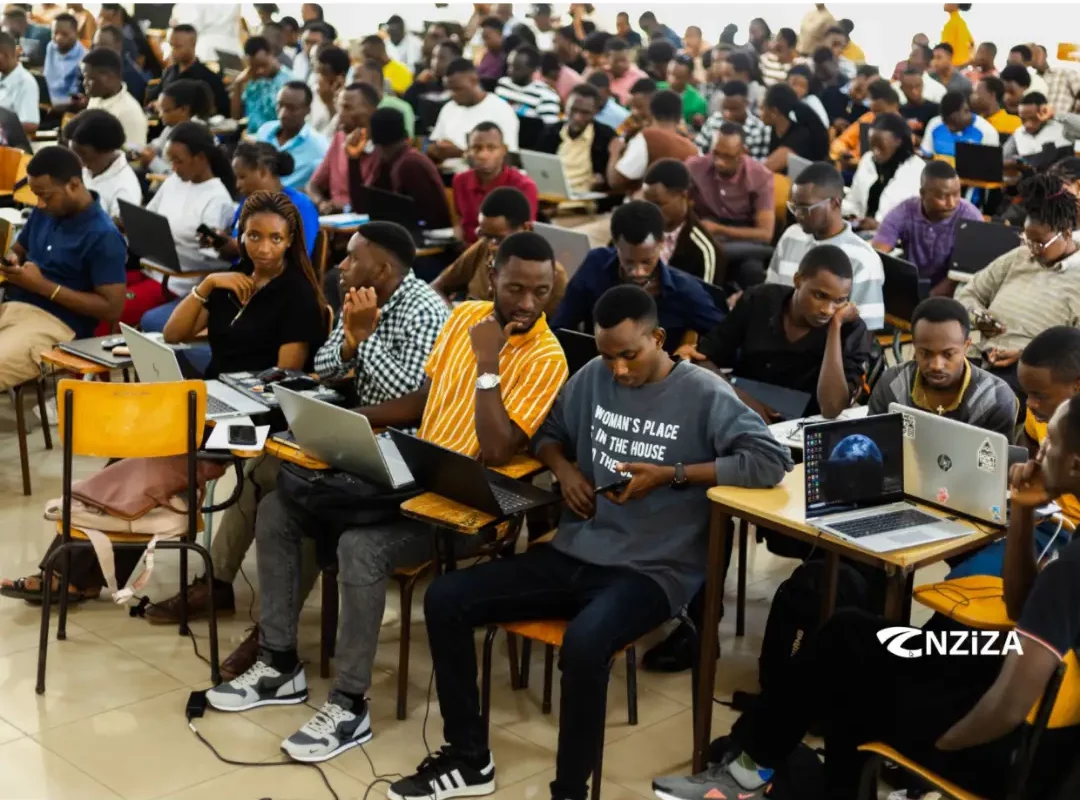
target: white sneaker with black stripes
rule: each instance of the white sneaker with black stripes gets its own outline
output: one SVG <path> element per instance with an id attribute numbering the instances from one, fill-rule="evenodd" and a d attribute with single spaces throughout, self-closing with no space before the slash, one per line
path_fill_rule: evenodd
<path id="1" fill-rule="evenodd" d="M 444 746 L 441 750 L 429 756 L 419 765 L 416 774 L 393 783 L 387 793 L 389 800 L 444 800 L 448 798 L 490 796 L 495 790 L 495 771 L 494 762 L 489 752 L 486 766 L 479 770 L 470 766 L 453 753 L 449 746 Z"/>

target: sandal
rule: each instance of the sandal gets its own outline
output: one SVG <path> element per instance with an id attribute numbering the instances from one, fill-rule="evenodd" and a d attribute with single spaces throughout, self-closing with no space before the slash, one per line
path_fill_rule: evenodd
<path id="1" fill-rule="evenodd" d="M 38 574 L 15 579 L 0 579 L 0 596 L 23 600 L 33 605 L 41 605 L 43 600 L 42 574 Z M 78 604 L 90 599 L 95 599 L 99 596 L 101 589 L 80 589 L 69 583 L 68 590 L 68 604 Z M 51 604 L 58 604 L 60 599 L 59 584 L 59 577 L 54 574 L 52 587 Z"/>

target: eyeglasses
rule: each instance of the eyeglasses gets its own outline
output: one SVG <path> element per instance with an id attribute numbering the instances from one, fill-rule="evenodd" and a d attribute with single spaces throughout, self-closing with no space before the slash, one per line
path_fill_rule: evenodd
<path id="1" fill-rule="evenodd" d="M 809 205 L 797 204 L 791 201 L 786 201 L 786 206 L 789 212 L 797 216 L 801 213 L 810 214 L 814 209 L 829 204 L 833 198 L 827 198 L 823 200 Z"/>
<path id="2" fill-rule="evenodd" d="M 1033 241 L 1023 234 L 1020 237 L 1021 242 L 1034 254 L 1039 254 L 1044 252 L 1057 240 L 1063 235 L 1059 232 L 1043 243 Z"/>

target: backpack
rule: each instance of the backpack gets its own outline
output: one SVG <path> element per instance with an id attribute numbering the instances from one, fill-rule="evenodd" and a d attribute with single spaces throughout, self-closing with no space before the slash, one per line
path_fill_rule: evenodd
<path id="1" fill-rule="evenodd" d="M 788 756 L 784 764 L 775 770 L 772 778 L 765 789 L 764 796 L 770 800 L 825 800 L 824 783 L 824 766 L 816 752 L 804 743 L 800 743 Z"/>

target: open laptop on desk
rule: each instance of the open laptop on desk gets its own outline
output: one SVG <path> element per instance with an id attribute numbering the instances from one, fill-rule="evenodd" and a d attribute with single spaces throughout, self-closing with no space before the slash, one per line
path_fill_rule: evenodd
<path id="1" fill-rule="evenodd" d="M 920 277 L 917 267 L 910 262 L 889 254 L 880 253 L 884 273 L 883 298 L 886 315 L 909 322 L 912 318 L 915 307 L 929 295 L 930 285 L 929 281 Z"/>
<path id="2" fill-rule="evenodd" d="M 964 536 L 973 532 L 969 526 L 919 508 L 906 500 L 905 485 L 903 420 L 901 414 L 886 414 L 857 419 L 818 424 L 804 428 L 805 510 L 807 524 L 873 552 L 887 552 Z"/>
<path id="3" fill-rule="evenodd" d="M 976 144 L 965 142 L 957 142 L 955 148 L 955 168 L 961 180 L 965 180 L 992 183 L 1001 183 L 1003 179 L 1003 147 L 997 146 Z"/>
<path id="4" fill-rule="evenodd" d="M 586 233 L 555 225 L 538 222 L 534 224 L 533 230 L 545 239 L 551 247 L 555 255 L 556 260 L 564 267 L 568 280 L 572 278 L 592 248 L 591 241 Z"/>
<path id="5" fill-rule="evenodd" d="M 584 333 L 568 329 L 561 328 L 553 331 L 563 350 L 568 365 L 569 375 L 573 375 L 599 354 L 594 336 Z"/>
<path id="6" fill-rule="evenodd" d="M 998 257 L 1020 246 L 1020 229 L 995 223 L 976 221 L 961 221 L 957 227 L 950 270 L 950 279 L 966 280 L 971 275 L 981 270 Z M 957 273 L 955 279 L 951 273 Z"/>
<path id="7" fill-rule="evenodd" d="M 799 419 L 805 417 L 812 399 L 811 394 L 759 381 L 732 375 L 730 379 L 732 385 L 742 391 L 769 408 L 777 412 L 785 419 L 790 420 Z"/>
<path id="8" fill-rule="evenodd" d="M 557 501 L 558 497 L 524 482 L 507 477 L 488 469 L 477 460 L 391 428 L 390 434 L 417 483 L 422 488 L 495 517 L 501 517 L 525 512 Z"/>
<path id="9" fill-rule="evenodd" d="M 178 273 L 183 271 L 180 262 L 170 225 L 166 217 L 120 199 L 118 203 L 125 234 L 131 251 L 144 260 L 156 266 Z"/>
<path id="10" fill-rule="evenodd" d="M 302 451 L 343 471 L 357 475 L 393 489 L 398 489 L 411 485 L 414 481 L 411 473 L 392 440 L 375 436 L 368 420 L 362 415 L 285 388 L 279 384 L 273 387 L 273 392 L 289 425 L 295 441 Z"/>
<path id="11" fill-rule="evenodd" d="M 454 241 L 452 228 L 431 230 L 426 227 L 423 220 L 419 219 L 415 201 L 411 197 L 363 185 L 350 185 L 351 202 L 354 209 L 361 209 L 373 220 L 394 222 L 404 227 L 409 232 L 418 248 L 442 245 Z"/>
<path id="12" fill-rule="evenodd" d="M 602 192 L 573 192 L 567 181 L 561 160 L 557 155 L 522 149 L 519 153 L 523 170 L 533 179 L 540 194 L 553 195 L 579 201 L 605 199 L 608 195 Z"/>
<path id="13" fill-rule="evenodd" d="M 214 52 L 216 52 L 221 75 L 234 75 L 242 72 L 245 68 L 245 64 L 243 58 L 235 53 L 218 49 Z"/>
<path id="14" fill-rule="evenodd" d="M 175 352 L 170 346 L 151 338 L 121 322 L 121 328 L 139 379 L 146 383 L 183 381 L 185 378 Z M 215 380 L 205 381 L 207 393 L 207 403 L 206 418 L 212 420 L 266 413 L 269 409 L 265 404 L 251 400 L 239 392 Z"/>

